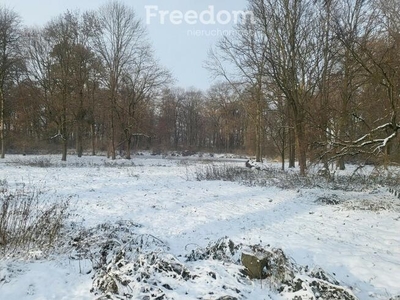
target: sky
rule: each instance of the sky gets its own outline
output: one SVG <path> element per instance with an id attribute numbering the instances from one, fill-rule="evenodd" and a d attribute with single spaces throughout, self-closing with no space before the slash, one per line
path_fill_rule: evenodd
<path id="1" fill-rule="evenodd" d="M 131 6 L 147 27 L 157 57 L 163 66 L 169 69 L 176 80 L 176 85 L 185 88 L 197 88 L 205 90 L 213 83 L 208 71 L 203 68 L 209 50 L 222 36 L 227 31 L 231 31 L 234 23 L 234 11 L 245 11 L 247 0 L 225 0 L 209 1 L 187 0 L 119 0 L 127 5 Z M 96 9 L 108 1 L 106 0 L 0 0 L 0 4 L 4 4 L 19 14 L 26 26 L 41 26 L 53 18 L 68 10 L 78 10 L 83 11 Z M 214 19 L 214 24 L 201 24 L 204 23 L 212 23 L 211 15 Z M 193 14 L 192 10 L 197 13 L 197 18 Z M 165 14 L 164 22 L 161 14 Z M 166 11 L 171 12 L 166 15 Z M 227 22 L 231 17 L 231 22 Z"/>

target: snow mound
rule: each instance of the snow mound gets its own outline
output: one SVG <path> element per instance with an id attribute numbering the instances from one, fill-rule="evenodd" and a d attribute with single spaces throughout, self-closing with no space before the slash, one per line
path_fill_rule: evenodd
<path id="1" fill-rule="evenodd" d="M 321 269 L 312 270 L 298 265 L 280 249 L 252 245 L 236 244 L 226 237 L 210 243 L 206 248 L 196 248 L 182 257 L 177 257 L 170 253 L 168 245 L 154 236 L 134 233 L 140 225 L 127 221 L 120 221 L 114 224 L 110 223 L 102 224 L 90 229 L 77 230 L 73 228 L 69 243 L 71 259 L 88 259 L 92 262 L 93 280 L 91 292 L 101 299 L 237 299 L 253 299 L 252 294 L 257 290 L 264 289 L 271 299 L 332 299 L 355 300 L 356 298 L 348 288 L 342 287 L 334 277 Z M 265 265 L 261 266 L 262 273 L 259 279 L 252 277 L 242 258 L 250 253 L 266 258 Z"/>

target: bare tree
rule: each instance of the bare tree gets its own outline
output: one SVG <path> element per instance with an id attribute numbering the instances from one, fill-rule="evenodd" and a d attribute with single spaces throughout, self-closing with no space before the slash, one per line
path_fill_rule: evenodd
<path id="1" fill-rule="evenodd" d="M 332 117 L 331 110 L 331 84 L 333 72 L 333 69 L 336 65 L 336 54 L 337 48 L 335 44 L 336 39 L 333 39 L 333 35 L 332 26 L 333 28 L 332 11 L 335 6 L 335 0 L 323 0 L 322 3 L 317 3 L 319 7 L 322 28 L 321 33 L 321 40 L 323 43 L 322 54 L 321 75 L 319 89 L 319 101 L 320 107 L 319 112 L 320 120 L 318 127 L 320 130 L 320 139 L 323 147 L 322 156 L 322 160 L 324 164 L 324 169 L 329 170 L 328 161 L 328 156 L 325 154 L 328 152 L 331 142 L 332 135 L 330 134 L 331 130 L 330 121 Z"/>
<path id="2" fill-rule="evenodd" d="M 131 159 L 131 148 L 133 135 L 150 135 L 145 132 L 140 132 L 138 125 L 141 117 L 142 107 L 147 105 L 151 100 L 157 97 L 161 92 L 171 81 L 171 76 L 169 72 L 160 66 L 158 62 L 154 58 L 150 46 L 140 48 L 136 54 L 131 66 L 126 74 L 122 77 L 121 88 L 123 92 L 121 99 L 117 104 L 117 115 L 119 116 L 123 131 L 126 145 L 126 159 Z"/>
<path id="3" fill-rule="evenodd" d="M 141 53 L 143 48 L 147 48 L 146 33 L 145 29 L 140 22 L 135 13 L 131 8 L 117 1 L 111 1 L 101 7 L 97 13 L 98 23 L 97 34 L 94 39 L 94 45 L 96 50 L 102 58 L 106 74 L 105 82 L 108 92 L 109 105 L 107 109 L 109 110 L 109 126 L 108 130 L 109 136 L 109 149 L 108 153 L 111 154 L 112 159 L 116 159 L 116 112 L 119 90 L 123 78 L 134 64 L 137 52 Z"/>
<path id="4" fill-rule="evenodd" d="M 40 124 L 42 135 L 38 138 L 45 140 L 49 138 L 51 141 L 55 141 L 58 136 L 59 129 L 56 124 L 56 120 L 57 116 L 55 102 L 56 93 L 55 84 L 53 77 L 54 68 L 53 67 L 54 59 L 51 54 L 53 46 L 43 29 L 36 28 L 34 29 L 27 29 L 24 34 L 24 47 L 23 47 L 26 59 L 27 70 L 28 74 L 27 78 L 29 82 L 28 86 L 30 91 L 28 92 L 39 102 L 40 114 L 38 124 Z"/>
<path id="5" fill-rule="evenodd" d="M 168 88 L 163 90 L 157 108 L 159 112 L 157 122 L 157 127 L 156 127 L 159 139 L 160 146 L 164 148 L 178 150 L 181 135 L 179 123 L 179 116 L 181 112 L 181 108 L 184 97 L 184 90 L 176 88 Z"/>
<path id="6" fill-rule="evenodd" d="M 5 7 L 0 6 L 0 131 L 1 153 L 1 158 L 5 158 L 5 117 L 6 95 L 5 90 L 7 81 L 12 80 L 10 77 L 20 58 L 19 46 L 21 37 L 20 24 L 20 18 L 15 12 Z"/>
<path id="7" fill-rule="evenodd" d="M 362 123 L 367 130 L 360 132 L 356 139 L 339 140 L 336 144 L 336 156 L 353 155 L 360 153 L 379 155 L 387 155 L 390 151 L 390 144 L 397 136 L 400 129 L 399 117 L 400 109 L 399 105 L 400 101 L 400 73 L 398 67 L 400 59 L 397 49 L 400 45 L 398 30 L 400 23 L 398 2 L 391 2 L 359 0 L 345 0 L 346 15 L 351 16 L 352 23 L 346 22 L 338 14 L 336 23 L 337 37 L 354 60 L 363 71 L 365 77 L 361 92 L 369 99 L 363 103 L 363 110 L 365 117 L 360 114 L 354 114 L 354 117 Z"/>
<path id="8" fill-rule="evenodd" d="M 266 58 L 265 37 L 263 33 L 257 30 L 254 25 L 250 20 L 243 20 L 243 22 L 238 23 L 235 29 L 237 34 L 233 36 L 226 36 L 221 39 L 215 50 L 211 50 L 209 54 L 209 59 L 206 64 L 206 68 L 217 78 L 219 77 L 225 79 L 236 90 L 237 95 L 248 99 L 253 104 L 248 107 L 248 115 L 252 120 L 255 130 L 255 147 L 256 159 L 258 162 L 262 161 L 263 154 L 264 126 L 264 115 L 267 105 L 266 94 L 268 82 L 265 77 L 267 64 Z"/>
<path id="9" fill-rule="evenodd" d="M 293 114 L 294 125 L 298 144 L 300 174 L 304 176 L 306 172 L 307 154 L 306 118 L 309 104 L 314 97 L 321 77 L 321 68 L 323 44 L 321 32 L 320 19 L 313 1 L 303 0 L 250 0 L 250 7 L 254 13 L 257 27 L 264 35 L 266 53 L 265 56 L 267 65 L 265 69 L 268 75 L 284 95 Z"/>
<path id="10" fill-rule="evenodd" d="M 183 100 L 181 104 L 181 112 L 179 116 L 178 121 L 180 124 L 181 135 L 181 139 L 182 145 L 189 149 L 189 150 L 193 150 L 202 147 L 202 142 L 201 133 L 203 129 L 202 118 L 203 114 L 202 113 L 204 106 L 204 95 L 202 91 L 193 88 L 185 91 Z"/>
<path id="11" fill-rule="evenodd" d="M 229 83 L 224 82 L 222 83 L 217 83 L 210 88 L 207 94 L 206 110 L 209 118 L 208 130 L 209 140 L 212 141 L 212 146 L 219 150 L 223 150 L 227 153 L 241 148 L 244 144 L 245 126 L 246 121 L 244 100 L 242 102 L 236 91 Z"/>
<path id="12" fill-rule="evenodd" d="M 69 12 L 49 22 L 45 28 L 45 33 L 51 44 L 52 50 L 50 54 L 53 59 L 52 64 L 52 80 L 56 81 L 55 88 L 56 96 L 53 100 L 55 105 L 57 117 L 55 118 L 58 128 L 59 136 L 62 141 L 62 160 L 66 161 L 67 157 L 67 153 L 69 136 L 72 130 L 73 124 L 72 99 L 76 83 L 74 79 L 76 70 L 74 70 L 75 56 L 78 43 L 77 38 L 79 29 L 77 16 Z"/>
<path id="13" fill-rule="evenodd" d="M 76 141 L 76 149 L 78 157 L 81 157 L 83 153 L 83 138 L 85 131 L 86 133 L 85 127 L 90 124 L 90 115 L 93 116 L 90 112 L 93 107 L 90 104 L 89 98 L 93 98 L 93 87 L 98 86 L 98 75 L 101 69 L 101 64 L 96 54 L 91 48 L 90 42 L 94 35 L 93 25 L 95 21 L 95 15 L 88 13 L 82 15 L 76 14 L 75 19 L 76 26 L 75 37 L 76 42 L 73 47 L 72 75 L 73 79 L 74 95 L 72 111 L 73 112 Z"/>

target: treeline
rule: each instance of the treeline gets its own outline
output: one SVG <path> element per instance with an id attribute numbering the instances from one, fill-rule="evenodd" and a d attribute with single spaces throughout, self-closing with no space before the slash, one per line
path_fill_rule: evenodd
<path id="1" fill-rule="evenodd" d="M 334 161 L 343 169 L 345 161 L 356 158 L 378 162 L 399 161 L 400 95 L 400 2 L 396 0 L 249 0 L 249 7 L 255 18 L 236 26 L 237 35 L 224 37 L 210 53 L 208 68 L 215 76 L 225 80 L 252 103 L 253 109 L 250 115 L 255 123 L 256 155 L 259 161 L 264 154 L 265 139 L 273 138 L 283 158 L 287 147 L 291 167 L 298 159 L 301 175 L 306 174 L 307 161 L 322 161 L 327 168 L 329 162 Z"/>
<path id="2" fill-rule="evenodd" d="M 173 87 L 173 76 L 156 59 L 145 29 L 133 10 L 119 2 L 109 2 L 93 12 L 67 12 L 55 18 L 40 28 L 24 28 L 17 13 L 5 7 L 0 7 L 0 136 L 3 158 L 5 153 L 43 151 L 62 152 L 62 159 L 66 161 L 68 151 L 73 148 L 79 157 L 85 152 L 106 152 L 113 159 L 118 153 L 129 159 L 133 151 L 140 149 L 240 152 L 255 156 L 259 162 L 264 157 L 279 157 L 293 167 L 297 159 L 302 174 L 306 173 L 307 162 L 337 163 L 340 168 L 345 168 L 345 162 L 360 159 L 381 163 L 400 160 L 399 120 L 400 80 L 400 3 L 395 0 L 249 0 L 248 8 L 255 15 L 236 25 L 236 34 L 224 37 L 210 52 L 206 66 L 219 81 L 206 91 Z"/>

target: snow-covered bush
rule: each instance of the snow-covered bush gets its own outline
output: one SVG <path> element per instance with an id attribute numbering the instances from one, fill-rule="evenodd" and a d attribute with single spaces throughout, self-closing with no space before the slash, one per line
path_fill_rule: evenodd
<path id="1" fill-rule="evenodd" d="M 265 248 L 260 245 L 251 245 L 235 244 L 228 238 L 226 237 L 215 242 L 210 243 L 205 249 L 196 249 L 186 256 L 188 261 L 207 260 L 220 260 L 225 263 L 229 262 L 239 264 L 243 263 L 242 275 L 250 275 L 247 268 L 243 268 L 245 263 L 238 258 L 245 253 L 251 253 L 259 257 L 264 257 L 258 261 L 263 261 L 264 265 L 262 269 L 263 273 L 261 277 L 269 286 L 273 290 L 288 297 L 284 299 L 291 299 L 295 300 L 308 299 L 355 300 L 357 299 L 349 289 L 341 286 L 339 282 L 331 275 L 320 268 L 316 268 L 311 270 L 307 267 L 299 266 L 279 248 Z"/>
<path id="2" fill-rule="evenodd" d="M 47 168 L 52 166 L 52 163 L 50 158 L 45 156 L 41 156 L 39 157 L 35 157 L 29 158 L 23 157 L 25 158 L 16 158 L 11 161 L 12 164 L 17 165 L 26 166 L 43 168 Z"/>
<path id="3" fill-rule="evenodd" d="M 201 167 L 197 167 L 195 171 L 195 176 L 196 180 L 200 181 L 207 180 L 214 180 L 235 181 L 255 181 L 257 174 L 251 170 L 243 167 L 232 166 L 226 165 L 216 165 L 210 164 Z"/>
<path id="4" fill-rule="evenodd" d="M 61 230 L 68 215 L 70 199 L 50 199 L 39 189 L 27 186 L 23 186 L 19 188 L 11 188 L 6 181 L 2 181 L 0 185 L 0 249 L 5 255 L 20 253 L 30 250 L 45 250 L 53 245 L 58 238 Z"/>
<path id="5" fill-rule="evenodd" d="M 324 176 L 320 176 L 317 172 L 311 172 L 305 176 L 301 176 L 296 172 L 269 167 L 246 167 L 244 163 L 243 166 L 225 165 L 209 165 L 198 167 L 194 171 L 194 178 L 199 181 L 210 180 L 219 180 L 237 182 L 253 186 L 275 186 L 284 189 L 315 188 L 321 188 L 334 190 L 355 191 L 362 191 L 369 190 L 374 187 L 385 186 L 396 192 L 400 196 L 400 192 L 394 189 L 399 185 L 400 179 L 400 174 L 394 174 L 390 172 L 373 172 L 370 174 L 366 174 L 358 170 L 350 174 L 346 174 L 336 175 L 328 179 Z"/>
<path id="6" fill-rule="evenodd" d="M 344 202 L 343 205 L 344 209 L 351 210 L 361 210 L 378 212 L 381 211 L 395 211 L 396 207 L 390 202 L 384 200 L 376 199 L 373 200 L 367 199 L 360 200 L 356 199 L 358 200 L 353 200 Z"/>
<path id="7" fill-rule="evenodd" d="M 167 253 L 169 247 L 160 240 L 151 235 L 135 233 L 136 229 L 141 226 L 130 221 L 120 221 L 114 224 L 105 223 L 90 229 L 81 229 L 71 228 L 72 235 L 70 244 L 71 248 L 70 259 L 87 259 L 91 260 L 94 272 L 93 279 L 93 286 L 91 292 L 103 299 L 140 299 L 148 299 L 169 299 L 164 297 L 166 292 L 172 290 L 171 281 L 189 280 L 191 278 L 188 269 L 172 255 Z"/>
<path id="8" fill-rule="evenodd" d="M 212 242 L 205 248 L 197 248 L 190 251 L 183 258 L 177 257 L 170 253 L 170 248 L 162 241 L 152 235 L 136 233 L 143 230 L 140 225 L 130 221 L 119 221 L 115 223 L 105 223 L 90 229 L 80 229 L 75 226 L 71 227 L 67 234 L 70 238 L 68 244 L 70 248 L 70 259 L 89 259 L 92 263 L 92 269 L 88 272 L 93 274 L 92 292 L 100 299 L 205 299 L 245 299 L 251 294 L 255 287 L 255 281 L 262 279 L 260 288 L 265 291 L 265 295 L 280 293 L 288 299 L 324 299 L 357 300 L 348 288 L 342 287 L 336 279 L 319 268 L 312 270 L 298 265 L 280 249 L 253 245 L 236 244 L 227 237 Z M 242 260 L 243 253 L 262 253 L 266 259 L 261 278 L 251 279 Z"/>

